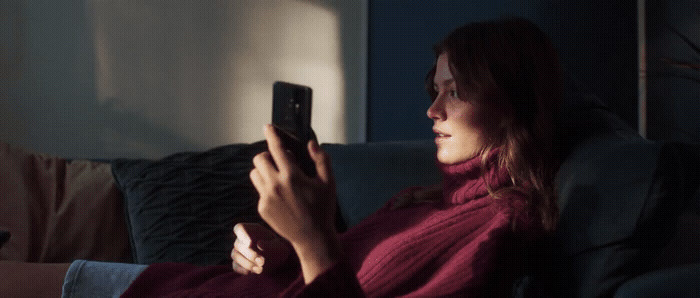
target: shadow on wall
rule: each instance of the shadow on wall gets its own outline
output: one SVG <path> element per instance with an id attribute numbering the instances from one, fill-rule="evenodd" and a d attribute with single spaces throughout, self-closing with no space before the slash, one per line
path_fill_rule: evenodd
<path id="1" fill-rule="evenodd" d="M 203 145 L 197 143 L 166 127 L 156 124 L 137 113 L 121 109 L 110 101 L 103 104 L 93 100 L 76 100 L 66 99 L 62 101 L 44 100 L 0 100 L 0 141 L 24 147 L 30 150 L 74 159 L 89 158 L 107 159 L 118 157 L 143 158 L 159 158 L 178 151 L 197 150 L 206 149 Z"/>
<path id="2" fill-rule="evenodd" d="M 153 123 L 144 117 L 137 113 L 118 108 L 116 99 L 110 97 L 102 104 L 98 104 L 96 108 L 97 113 L 104 122 L 103 130 L 99 137 L 100 147 L 104 148 L 104 154 L 109 157 L 160 158 L 175 152 L 201 150 L 208 149 L 204 146 L 199 145 L 174 131 L 162 126 Z"/>

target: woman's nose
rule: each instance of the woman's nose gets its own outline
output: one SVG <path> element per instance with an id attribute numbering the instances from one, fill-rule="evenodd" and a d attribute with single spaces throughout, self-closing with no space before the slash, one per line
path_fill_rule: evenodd
<path id="1" fill-rule="evenodd" d="M 439 94 L 428 109 L 426 113 L 428 118 L 435 120 L 444 120 L 444 111 L 442 108 L 442 102 L 441 97 Z"/>

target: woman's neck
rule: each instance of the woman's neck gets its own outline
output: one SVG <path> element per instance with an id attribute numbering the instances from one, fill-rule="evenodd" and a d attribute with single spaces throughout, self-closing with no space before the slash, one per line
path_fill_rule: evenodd
<path id="1" fill-rule="evenodd" d="M 437 163 L 443 174 L 443 199 L 446 204 L 463 204 L 475 198 L 485 196 L 489 193 L 489 189 L 495 190 L 507 185 L 510 179 L 506 168 L 498 168 L 498 155 L 499 149 L 494 149 L 488 153 L 485 160 L 479 155 L 460 163 L 446 165 L 448 164 Z"/>

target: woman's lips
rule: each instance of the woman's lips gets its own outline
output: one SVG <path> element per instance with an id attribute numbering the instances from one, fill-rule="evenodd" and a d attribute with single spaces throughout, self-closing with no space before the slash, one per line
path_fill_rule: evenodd
<path id="1" fill-rule="evenodd" d="M 450 135 L 445 134 L 441 133 L 436 133 L 435 139 L 435 143 L 444 141 L 450 138 Z"/>
<path id="2" fill-rule="evenodd" d="M 435 143 L 437 143 L 445 141 L 451 137 L 451 135 L 447 134 L 440 130 L 434 127 L 433 126 L 433 131 L 436 136 L 435 137 Z"/>

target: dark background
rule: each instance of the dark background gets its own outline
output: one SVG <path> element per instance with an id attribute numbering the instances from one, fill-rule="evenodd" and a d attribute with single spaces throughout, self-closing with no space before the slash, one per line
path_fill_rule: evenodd
<path id="1" fill-rule="evenodd" d="M 700 48 L 700 0 L 647 0 L 647 29 L 648 95 L 648 118 L 649 124 L 648 137 L 652 139 L 664 139 L 695 142 L 700 142 Z M 696 69 L 675 66 L 667 60 L 689 63 L 695 65 Z M 681 34 L 691 42 L 692 46 L 684 41 Z"/>
<path id="2" fill-rule="evenodd" d="M 434 60 L 431 46 L 456 27 L 469 22 L 506 16 L 521 16 L 533 20 L 550 36 L 559 52 L 566 74 L 577 81 L 578 85 L 596 95 L 633 128 L 638 127 L 638 100 L 637 1 L 627 0 L 616 1 L 596 0 L 571 1 L 557 0 L 429 1 L 407 0 L 368 0 L 367 141 L 432 139 L 431 122 L 424 114 L 430 102 L 422 83 Z M 27 26 L 27 35 L 38 39 L 26 41 L 44 49 L 38 53 L 32 48 L 17 47 L 16 53 L 4 54 L 0 67 L 0 90 L 20 90 L 28 98 L 42 100 L 41 95 L 56 94 L 72 99 L 64 101 L 46 100 L 43 108 L 49 114 L 57 112 L 70 116 L 61 118 L 49 117 L 22 128 L 29 135 L 43 136 L 42 128 L 51 127 L 59 134 L 68 131 L 83 131 L 84 121 L 73 121 L 74 115 L 80 115 L 80 120 L 102 117 L 100 110 L 81 103 L 94 101 L 95 95 L 92 70 L 93 56 L 89 29 L 84 24 L 83 0 L 49 1 L 42 3 L 0 0 L 0 27 L 3 39 L 0 43 L 0 50 L 7 51 L 5 39 L 16 38 L 9 25 L 12 15 L 21 15 L 13 3 L 22 3 L 36 13 L 22 21 L 27 25 L 39 23 L 43 26 Z M 700 65 L 700 54 L 680 38 L 671 28 L 683 34 L 696 45 L 700 45 L 700 0 L 646 0 L 646 43 L 648 68 L 647 111 L 648 138 L 700 142 L 700 70 L 676 67 L 665 62 L 664 57 Z M 178 140 L 174 135 L 156 131 L 152 137 L 175 148 L 195 146 Z M 77 133 L 64 142 L 51 142 L 57 152 L 76 150 L 68 146 L 88 138 Z M 26 68 L 42 70 L 46 73 L 29 73 L 20 81 L 17 61 L 26 61 Z M 95 144 L 84 144 L 85 150 L 73 154 L 86 157 Z M 0 111 L 0 120 L 22 117 Z M 0 94 L 0 108 L 3 104 L 2 99 L 19 97 L 14 94 Z"/>
<path id="3" fill-rule="evenodd" d="M 559 52 L 566 74 L 578 81 L 579 85 L 600 97 L 612 110 L 633 127 L 637 128 L 637 14 L 636 1 L 614 1 L 596 0 L 582 1 L 510 0 L 488 1 L 425 1 L 375 0 L 369 2 L 368 141 L 420 139 L 432 139 L 431 122 L 424 114 L 429 105 L 429 99 L 423 88 L 423 81 L 434 60 L 431 46 L 456 27 L 472 21 L 509 16 L 519 16 L 527 18 L 539 25 L 552 39 Z"/>

